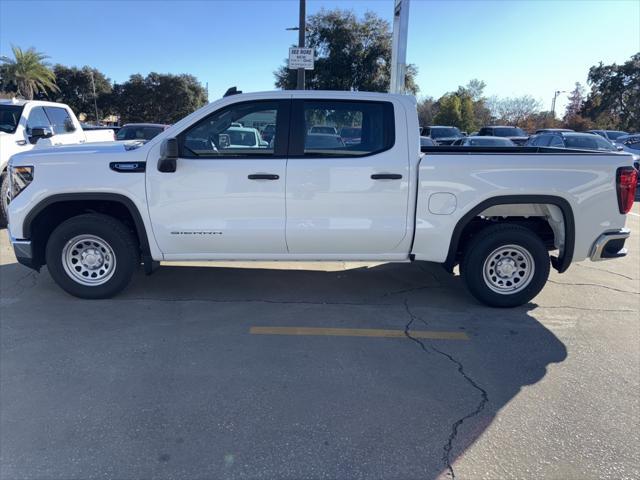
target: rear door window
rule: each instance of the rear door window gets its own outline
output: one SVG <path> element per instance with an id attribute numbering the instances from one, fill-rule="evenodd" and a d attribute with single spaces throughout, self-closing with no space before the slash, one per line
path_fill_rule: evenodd
<path id="1" fill-rule="evenodd" d="M 390 102 L 349 101 L 335 100 L 305 100 L 297 103 L 298 107 L 302 106 L 303 126 L 301 132 L 296 133 L 302 137 L 302 141 L 297 138 L 297 148 L 292 147 L 292 153 L 298 151 L 301 146 L 304 157 L 347 157 L 372 155 L 392 148 L 395 141 L 395 126 L 393 106 Z"/>
<path id="2" fill-rule="evenodd" d="M 51 123 L 55 135 L 62 134 L 71 133 L 76 130 L 72 119 L 68 112 L 65 108 L 55 107 L 43 107 Z"/>

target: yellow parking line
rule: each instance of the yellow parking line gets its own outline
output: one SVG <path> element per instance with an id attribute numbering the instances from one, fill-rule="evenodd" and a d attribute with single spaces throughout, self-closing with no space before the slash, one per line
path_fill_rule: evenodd
<path id="1" fill-rule="evenodd" d="M 405 332 L 401 330 L 369 329 L 341 328 L 294 327 L 258 327 L 254 326 L 249 329 L 249 334 L 272 335 L 330 336 L 376 337 L 397 338 L 405 337 Z M 468 335 L 463 332 L 441 331 L 412 331 L 410 333 L 413 338 L 449 340 L 469 340 Z"/>

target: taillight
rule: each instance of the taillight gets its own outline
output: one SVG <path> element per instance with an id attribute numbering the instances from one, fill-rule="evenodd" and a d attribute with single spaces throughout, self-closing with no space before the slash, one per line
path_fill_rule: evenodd
<path id="1" fill-rule="evenodd" d="M 621 167 L 617 169 L 617 175 L 616 182 L 619 210 L 621 214 L 625 214 L 629 212 L 633 206 L 638 179 L 638 172 L 632 167 Z"/>

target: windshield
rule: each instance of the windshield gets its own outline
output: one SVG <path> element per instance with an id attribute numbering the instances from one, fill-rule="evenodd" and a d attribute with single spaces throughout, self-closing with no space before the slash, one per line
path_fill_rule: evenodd
<path id="1" fill-rule="evenodd" d="M 505 137 L 528 136 L 522 129 L 515 127 L 501 127 L 499 128 L 494 128 L 492 133 L 496 136 Z"/>
<path id="2" fill-rule="evenodd" d="M 344 138 L 344 137 L 353 138 L 357 138 L 361 136 L 361 128 L 349 127 L 347 128 L 342 128 L 340 132 L 340 136 Z"/>
<path id="3" fill-rule="evenodd" d="M 0 105 L 0 131 L 8 133 L 14 133 L 17 127 L 24 107 L 23 105 Z"/>
<path id="4" fill-rule="evenodd" d="M 310 133 L 329 134 L 336 134 L 336 130 L 334 127 L 326 126 L 313 126 L 310 131 Z"/>
<path id="5" fill-rule="evenodd" d="M 610 140 L 616 140 L 618 137 L 629 134 L 627 132 L 619 131 L 615 131 L 610 130 L 606 132 L 608 133 L 607 134 Z"/>
<path id="6" fill-rule="evenodd" d="M 149 126 L 126 126 L 120 129 L 116 135 L 116 140 L 144 140 L 146 141 L 152 139 L 163 131 L 163 127 Z"/>
<path id="7" fill-rule="evenodd" d="M 466 141 L 466 145 L 473 146 L 516 146 L 511 140 L 504 138 L 471 138 Z"/>
<path id="8" fill-rule="evenodd" d="M 455 127 L 437 127 L 439 128 L 432 127 L 430 136 L 433 138 L 457 137 L 463 136 L 462 135 L 459 129 Z"/>
<path id="9" fill-rule="evenodd" d="M 583 135 L 577 136 L 565 136 L 565 146 L 568 148 L 585 149 L 596 150 L 613 151 L 617 149 L 609 142 L 597 135 Z"/>

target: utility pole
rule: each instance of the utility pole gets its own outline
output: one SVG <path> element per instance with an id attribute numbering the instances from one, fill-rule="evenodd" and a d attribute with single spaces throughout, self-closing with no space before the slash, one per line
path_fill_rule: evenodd
<path id="1" fill-rule="evenodd" d="M 392 45 L 392 61 L 391 70 L 390 93 L 405 93 L 406 64 L 406 58 L 408 31 L 409 9 L 409 4 L 410 0 L 395 0 Z"/>
<path id="2" fill-rule="evenodd" d="M 93 70 L 89 69 L 91 78 L 92 86 L 94 100 L 95 116 L 96 120 L 96 124 L 97 126 L 99 122 L 97 104 L 97 97 L 96 93 L 94 77 Z"/>
<path id="3" fill-rule="evenodd" d="M 306 18 L 306 0 L 300 0 L 299 13 L 299 29 L 298 48 L 305 48 Z M 305 69 L 300 67 L 297 71 L 297 90 L 305 90 Z"/>
<path id="4" fill-rule="evenodd" d="M 562 93 L 566 93 L 566 91 L 555 91 L 554 94 L 552 104 L 552 118 L 555 119 L 555 114 L 556 100 L 558 96 Z"/>

